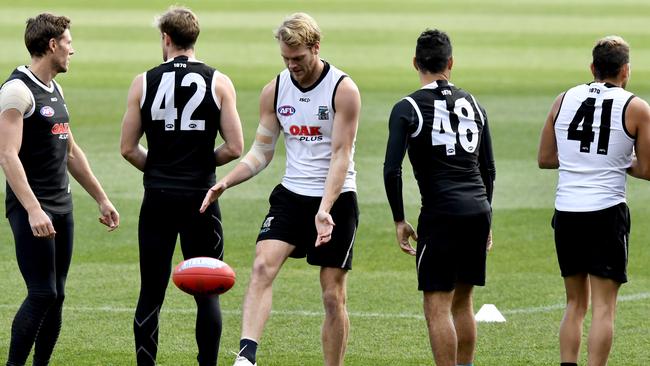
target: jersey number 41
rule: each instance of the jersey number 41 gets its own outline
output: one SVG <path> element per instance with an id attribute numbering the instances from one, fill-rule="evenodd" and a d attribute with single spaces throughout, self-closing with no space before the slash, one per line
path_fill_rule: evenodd
<path id="1" fill-rule="evenodd" d="M 593 129 L 594 117 L 596 109 L 596 99 L 591 97 L 586 99 L 582 103 L 578 109 L 569 126 L 567 140 L 573 140 L 580 141 L 580 152 L 589 153 L 591 144 L 594 140 L 595 136 Z M 597 154 L 607 155 L 608 151 L 608 146 L 610 134 L 611 116 L 613 101 L 612 99 L 604 99 L 602 103 L 600 116 L 599 133 L 597 148 Z M 578 128 L 582 123 L 582 128 L 580 131 Z"/>

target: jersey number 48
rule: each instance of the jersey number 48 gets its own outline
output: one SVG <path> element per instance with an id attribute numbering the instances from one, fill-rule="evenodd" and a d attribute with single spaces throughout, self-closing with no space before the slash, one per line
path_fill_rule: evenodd
<path id="1" fill-rule="evenodd" d="M 455 101 L 452 114 L 447 108 L 446 100 L 434 100 L 435 111 L 431 134 L 433 146 L 444 145 L 448 156 L 456 154 L 456 142 L 458 141 L 463 149 L 467 152 L 472 153 L 476 150 L 479 138 L 478 133 L 479 132 L 475 116 L 474 110 L 470 102 L 464 98 L 460 98 Z M 451 124 L 451 118 L 458 119 L 458 132 L 454 131 Z"/>

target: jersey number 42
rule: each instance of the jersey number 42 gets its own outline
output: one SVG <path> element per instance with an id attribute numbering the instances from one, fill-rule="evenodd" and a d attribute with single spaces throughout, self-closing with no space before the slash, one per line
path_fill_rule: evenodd
<path id="1" fill-rule="evenodd" d="M 151 116 L 152 120 L 164 120 L 165 131 L 172 131 L 176 130 L 176 122 L 178 118 L 178 110 L 174 104 L 176 72 L 165 72 L 162 76 L 151 107 Z M 190 87 L 193 83 L 197 86 L 195 92 L 182 109 L 180 121 L 180 130 L 186 131 L 191 130 L 205 131 L 205 120 L 192 120 L 192 115 L 203 100 L 206 92 L 206 83 L 203 77 L 196 73 L 188 73 L 183 78 L 181 82 L 181 87 Z"/>

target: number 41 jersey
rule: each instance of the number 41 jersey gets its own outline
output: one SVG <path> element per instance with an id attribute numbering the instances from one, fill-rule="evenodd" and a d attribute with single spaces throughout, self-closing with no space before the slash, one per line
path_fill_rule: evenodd
<path id="1" fill-rule="evenodd" d="M 625 111 L 634 94 L 611 84 L 594 82 L 577 86 L 567 91 L 564 96 L 554 124 L 559 158 L 559 176 L 555 206 L 559 211 L 581 212 L 601 210 L 625 201 L 626 168 L 631 167 L 634 139 L 625 128 Z"/>
<path id="2" fill-rule="evenodd" d="M 144 171 L 144 188 L 165 188 L 199 190 L 209 189 L 215 182 L 216 178 L 215 174 L 216 162 L 214 154 L 215 141 L 220 125 L 220 106 L 214 93 L 216 78 L 219 72 L 199 61 L 181 55 L 150 70 L 145 73 L 141 106 L 141 122 L 147 141 L 148 153 Z"/>

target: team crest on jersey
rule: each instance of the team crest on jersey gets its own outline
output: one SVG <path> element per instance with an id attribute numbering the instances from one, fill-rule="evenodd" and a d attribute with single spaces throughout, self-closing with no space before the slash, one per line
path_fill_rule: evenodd
<path id="1" fill-rule="evenodd" d="M 279 114 L 286 117 L 295 114 L 296 111 L 294 107 L 289 105 L 282 105 L 284 106 L 280 106 L 277 111 L 278 111 Z"/>
<path id="2" fill-rule="evenodd" d="M 50 117 L 54 116 L 55 112 L 53 108 L 49 106 L 43 106 L 39 111 L 42 116 L 46 117 Z"/>
<path id="3" fill-rule="evenodd" d="M 318 111 L 318 119 L 321 120 L 329 120 L 329 110 L 327 106 L 319 106 Z"/>
<path id="4" fill-rule="evenodd" d="M 264 222 L 260 231 L 260 233 L 264 233 L 269 231 L 270 230 L 271 222 L 274 218 L 275 217 L 266 217 L 265 221 Z"/>

